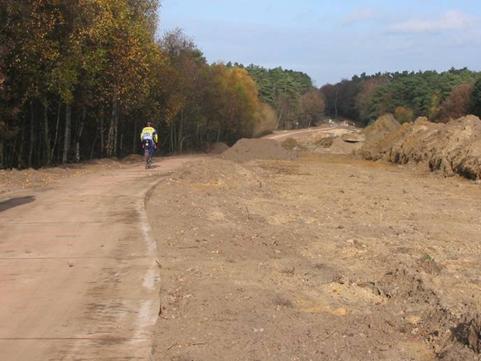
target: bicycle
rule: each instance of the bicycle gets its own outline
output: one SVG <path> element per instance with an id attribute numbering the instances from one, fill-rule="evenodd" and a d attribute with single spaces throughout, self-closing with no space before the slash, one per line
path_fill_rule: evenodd
<path id="1" fill-rule="evenodd" d="M 152 161 L 154 150 L 154 146 L 152 141 L 150 140 L 144 140 L 143 144 L 144 152 L 145 169 L 149 169 L 152 167 L 153 159 Z"/>

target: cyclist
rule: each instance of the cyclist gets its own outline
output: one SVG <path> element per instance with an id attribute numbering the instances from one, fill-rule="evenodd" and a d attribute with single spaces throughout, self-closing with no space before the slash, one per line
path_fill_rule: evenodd
<path id="1" fill-rule="evenodd" d="M 146 126 L 142 131 L 140 137 L 142 142 L 142 146 L 144 150 L 144 155 L 146 163 L 146 168 L 149 168 L 152 161 L 152 158 L 157 148 L 158 140 L 158 135 L 156 129 L 152 127 L 152 122 L 147 121 Z"/>

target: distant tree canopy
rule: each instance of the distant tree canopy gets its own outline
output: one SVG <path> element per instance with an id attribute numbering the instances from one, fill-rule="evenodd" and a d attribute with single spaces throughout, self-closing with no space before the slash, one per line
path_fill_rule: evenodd
<path id="1" fill-rule="evenodd" d="M 232 143 L 241 137 L 258 136 L 279 127 L 308 126 L 317 120 L 324 110 L 324 99 L 306 74 L 278 68 L 269 70 L 254 66 L 208 64 L 200 49 L 180 30 L 169 31 L 161 39 L 156 38 L 158 20 L 159 0 L 77 0 L 68 1 L 47 0 L 1 0 L 0 6 L 0 167 L 35 167 L 101 157 L 118 157 L 139 151 L 139 133 L 146 120 L 154 122 L 160 133 L 161 149 L 165 152 L 181 152 L 186 149 L 202 149 L 208 143 L 219 141 Z"/>
<path id="2" fill-rule="evenodd" d="M 280 67 L 272 69 L 268 69 L 252 64 L 246 67 L 237 63 L 227 63 L 228 67 L 234 66 L 238 67 L 245 68 L 256 81 L 262 101 L 273 107 L 276 112 L 278 119 L 279 127 L 283 129 L 298 127 L 308 127 L 323 117 L 325 104 L 323 96 L 318 90 L 314 88 L 310 77 L 304 73 L 292 70 L 287 70 Z"/>
<path id="3" fill-rule="evenodd" d="M 334 85 L 328 84 L 322 87 L 321 91 L 326 99 L 326 114 L 333 117 L 345 117 L 366 125 L 387 111 L 398 116 L 400 121 L 411 121 L 420 116 L 426 116 L 434 121 L 445 121 L 470 113 L 481 115 L 481 108 L 475 107 L 481 101 L 476 92 L 476 83 L 481 88 L 481 73 L 471 71 L 465 68 L 460 70 L 454 69 L 440 73 L 433 71 L 415 72 L 380 73 L 369 76 L 365 74 L 354 76 L 351 80 L 344 80 Z"/>
<path id="4" fill-rule="evenodd" d="M 300 119 L 302 107 L 301 97 L 313 88 L 308 75 L 280 69 L 266 70 L 255 67 L 229 66 L 208 63 L 200 50 L 180 29 L 169 32 L 160 39 L 156 38 L 159 6 L 159 0 L 75 0 L 69 1 L 47 0 L 1 0 L 0 5 L 0 21 L 2 29 L 0 33 L 0 167 L 35 167 L 101 157 L 123 156 L 139 150 L 139 133 L 146 120 L 153 120 L 161 135 L 161 149 L 165 152 L 180 152 L 186 149 L 202 149 L 207 143 L 221 141 L 232 143 L 241 137 L 251 137 L 271 131 L 278 126 L 278 116 L 286 126 L 293 118 Z M 311 105 L 311 99 L 303 109 L 306 119 L 311 119 L 320 108 Z"/>

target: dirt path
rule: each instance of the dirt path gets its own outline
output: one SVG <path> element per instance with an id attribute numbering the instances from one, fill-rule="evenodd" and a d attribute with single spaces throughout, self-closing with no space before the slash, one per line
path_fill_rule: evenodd
<path id="1" fill-rule="evenodd" d="M 155 241 L 151 238 L 150 229 L 144 209 L 144 200 L 147 192 L 161 179 L 190 159 L 186 157 L 163 160 L 153 170 L 146 172 L 141 164 L 121 167 L 115 170 L 109 169 L 64 180 L 63 184 L 46 191 L 36 192 L 23 191 L 14 197 L 3 198 L 0 203 L 0 356 L 1 361 L 58 360 L 148 360 L 150 356 L 152 331 L 159 312 L 157 251 Z"/>

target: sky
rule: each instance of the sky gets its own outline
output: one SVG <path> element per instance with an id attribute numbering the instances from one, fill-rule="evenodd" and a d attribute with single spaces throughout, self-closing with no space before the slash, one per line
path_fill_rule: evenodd
<path id="1" fill-rule="evenodd" d="M 452 67 L 458 68 L 467 67 L 473 70 L 481 70 L 481 0 L 289 0 L 162 0 L 160 15 L 160 33 L 181 27 L 203 52 L 209 62 L 237 62 L 247 65 L 252 63 L 270 68 L 279 66 L 305 72 L 310 75 L 317 86 L 351 78 L 354 74 L 409 70 L 446 70 Z"/>

